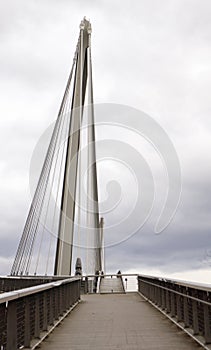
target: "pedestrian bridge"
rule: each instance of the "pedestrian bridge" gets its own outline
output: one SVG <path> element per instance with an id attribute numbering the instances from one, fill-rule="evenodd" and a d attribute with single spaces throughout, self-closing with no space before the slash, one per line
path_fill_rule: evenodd
<path id="1" fill-rule="evenodd" d="M 0 278 L 0 350 L 35 349 L 91 349 L 131 349 L 175 349 L 182 350 L 199 348 L 210 349 L 211 339 L 211 287 L 153 277 L 137 275 L 123 275 L 120 271 L 112 276 L 103 274 L 106 268 L 104 249 L 109 232 L 115 234 L 104 227 L 104 216 L 110 211 L 99 207 L 93 88 L 91 49 L 91 24 L 85 17 L 80 24 L 80 31 L 72 66 L 62 101 L 50 140 L 37 185 L 9 277 Z M 133 219 L 130 225 L 126 225 L 126 236 L 131 236 Z M 135 287 L 129 288 L 131 278 L 135 279 Z M 81 261 L 86 261 L 83 272 Z M 76 268 L 74 272 L 73 264 L 76 259 Z M 87 149 L 84 158 L 82 149 Z M 141 206 L 136 213 L 140 216 Z M 131 121 L 131 115 L 126 116 Z"/>
<path id="2" fill-rule="evenodd" d="M 34 349 L 39 348 L 44 350 L 67 349 L 131 349 L 193 349 L 202 348 L 211 350 L 211 304 L 210 300 L 211 290 L 209 286 L 169 280 L 161 278 L 137 275 L 126 275 L 118 273 L 117 275 L 92 276 L 67 278 L 45 277 L 15 277 L 1 278 L 0 313 L 0 350 Z M 130 280 L 135 278 L 137 282 L 137 290 L 133 292 L 128 292 Z M 96 285 L 95 293 L 89 293 L 90 284 Z"/>

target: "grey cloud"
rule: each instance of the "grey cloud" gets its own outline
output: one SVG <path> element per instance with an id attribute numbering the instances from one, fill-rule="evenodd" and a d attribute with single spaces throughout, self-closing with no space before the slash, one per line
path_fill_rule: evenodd
<path id="1" fill-rule="evenodd" d="M 201 266 L 206 266 L 206 249 L 210 247 L 210 162 L 210 135 L 211 131 L 210 116 L 211 107 L 210 96 L 211 67 L 210 63 L 211 53 L 210 45 L 211 35 L 210 17 L 211 7 L 209 0 L 161 1 L 128 1 L 109 1 L 93 2 L 81 1 L 76 2 L 40 0 L 33 2 L 9 0 L 0 4 L 0 41 L 1 45 L 0 66 L 0 85 L 1 101 L 0 105 L 1 125 L 0 131 L 1 145 L 0 165 L 1 199 L 0 213 L 2 218 L 0 227 L 1 247 L 0 256 L 8 257 L 8 267 L 4 264 L 1 273 L 8 273 L 12 256 L 15 252 L 26 215 L 30 200 L 27 194 L 28 170 L 31 156 L 35 144 L 46 127 L 55 119 L 75 49 L 80 21 L 85 14 L 90 18 L 93 26 L 92 47 L 95 101 L 124 103 L 145 111 L 157 120 L 166 131 L 174 143 L 181 162 L 183 177 L 183 192 L 180 206 L 174 219 L 162 235 L 155 236 L 149 228 L 156 216 L 152 216 L 150 223 L 142 231 L 123 243 L 108 249 L 106 253 L 108 269 L 115 272 L 118 268 L 125 270 L 138 267 L 146 269 L 158 266 L 161 272 L 173 273 L 190 269 L 196 270 Z M 9 181 L 14 184 L 9 187 Z"/>

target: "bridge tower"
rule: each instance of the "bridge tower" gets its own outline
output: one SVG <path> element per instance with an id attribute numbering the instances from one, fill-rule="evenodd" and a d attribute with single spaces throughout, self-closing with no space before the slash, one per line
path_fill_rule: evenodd
<path id="1" fill-rule="evenodd" d="M 80 199 L 77 208 L 78 231 L 80 228 L 80 212 L 81 186 L 80 182 L 81 170 L 81 160 L 80 155 L 81 139 L 81 132 L 83 120 L 86 117 L 87 149 L 87 187 L 86 210 L 87 236 L 93 235 L 91 246 L 86 248 L 92 251 L 94 259 L 94 265 L 92 273 L 97 273 L 102 270 L 102 219 L 100 222 L 99 213 L 97 178 L 95 138 L 94 112 L 91 49 L 91 24 L 85 17 L 81 22 L 78 42 L 71 71 L 51 139 L 50 143 L 30 209 L 11 272 L 12 275 L 24 275 L 31 274 L 30 267 L 33 257 L 35 242 L 38 236 L 38 228 L 40 224 L 40 218 L 45 206 L 43 203 L 45 202 L 46 191 L 52 172 L 54 166 L 53 174 L 58 166 L 57 161 L 54 161 L 56 151 L 62 132 L 62 125 L 66 122 L 68 126 L 66 151 L 64 157 L 64 164 L 63 177 L 60 181 L 62 185 L 60 205 L 60 213 L 58 221 L 58 226 L 54 262 L 54 275 L 71 275 L 73 262 L 73 251 L 76 215 L 76 197 Z M 40 255 L 41 246 L 44 239 L 41 233 L 37 263 L 41 260 Z M 84 111 L 86 108 L 86 116 Z"/>
<path id="2" fill-rule="evenodd" d="M 93 100 L 92 71 L 91 56 L 91 23 L 85 19 L 81 22 L 78 46 L 78 51 L 76 57 L 76 69 L 72 103 L 72 112 L 69 135 L 67 155 L 66 158 L 65 175 L 63 189 L 59 231 L 56 254 L 55 271 L 55 275 L 67 275 L 71 274 L 73 234 L 75 211 L 75 202 L 77 178 L 78 164 L 80 141 L 80 131 L 82 123 L 86 89 L 88 93 L 88 126 L 89 158 L 89 162 L 91 166 L 88 176 L 88 180 L 89 184 L 88 188 L 91 193 L 87 193 L 88 197 L 91 195 L 94 201 L 95 208 L 88 208 L 87 213 L 89 220 L 89 224 L 96 229 L 99 227 L 99 220 L 98 197 L 96 164 L 95 141 L 94 119 Z M 100 247 L 96 248 L 96 270 L 101 270 Z M 90 218 L 90 209 L 95 213 Z"/>

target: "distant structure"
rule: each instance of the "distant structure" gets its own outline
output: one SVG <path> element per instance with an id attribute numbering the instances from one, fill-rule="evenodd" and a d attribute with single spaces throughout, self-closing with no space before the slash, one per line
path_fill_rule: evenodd
<path id="1" fill-rule="evenodd" d="M 82 276 L 82 263 L 80 258 L 77 258 L 75 268 L 75 275 L 78 276 Z"/>

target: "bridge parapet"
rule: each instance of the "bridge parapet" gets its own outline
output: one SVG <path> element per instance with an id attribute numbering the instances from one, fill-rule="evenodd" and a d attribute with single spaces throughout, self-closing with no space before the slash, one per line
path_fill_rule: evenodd
<path id="1" fill-rule="evenodd" d="M 200 284 L 168 279 L 149 276 L 142 276 L 138 275 L 138 289 L 142 296 L 143 296 L 156 307 L 166 315 L 180 327 L 196 340 L 200 345 L 209 344 L 211 343 L 211 286 Z"/>
<path id="2" fill-rule="evenodd" d="M 80 298 L 80 278 L 70 278 L 68 279 L 55 281 L 35 286 L 1 294 L 0 297 L 0 348 L 4 350 L 16 350 L 24 347 L 28 348 L 32 346 L 33 349 L 33 339 L 37 338 L 36 344 L 39 338 L 43 338 L 40 341 L 48 334 L 50 329 L 53 329 L 58 322 L 67 315 L 78 302 Z"/>
<path id="3" fill-rule="evenodd" d="M 3 293 L 21 289 L 30 287 L 42 284 L 44 284 L 59 280 L 62 280 L 70 277 L 62 276 L 63 277 L 55 276 L 4 276 L 0 277 L 0 293 Z"/>

